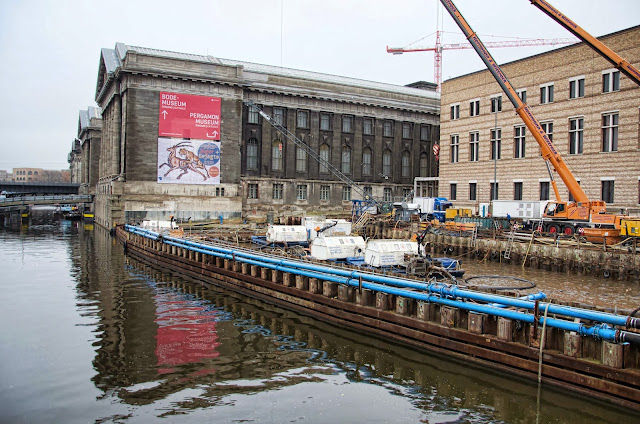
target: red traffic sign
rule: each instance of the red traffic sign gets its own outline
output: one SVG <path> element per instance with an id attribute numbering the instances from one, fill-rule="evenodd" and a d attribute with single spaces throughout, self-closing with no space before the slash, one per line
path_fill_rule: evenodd
<path id="1" fill-rule="evenodd" d="M 220 126 L 221 98 L 165 92 L 161 92 L 159 100 L 159 129 L 158 136 L 163 137 L 171 137 L 210 140 L 220 140 Z"/>

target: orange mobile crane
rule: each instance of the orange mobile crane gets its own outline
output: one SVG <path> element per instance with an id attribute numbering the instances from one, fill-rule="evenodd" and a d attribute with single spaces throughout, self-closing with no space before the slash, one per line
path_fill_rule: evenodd
<path id="1" fill-rule="evenodd" d="M 572 234 L 576 231 L 584 233 L 587 238 L 595 241 L 604 239 L 608 243 L 612 244 L 620 241 L 621 227 L 624 235 L 629 223 L 639 222 L 623 215 L 606 214 L 606 203 L 601 200 L 594 201 L 589 199 L 570 170 L 568 166 L 545 132 L 527 104 L 522 101 L 509 81 L 477 35 L 471 28 L 451 0 L 441 0 L 441 2 L 458 25 L 514 106 L 516 111 L 540 146 L 542 155 L 546 162 L 551 182 L 556 198 L 556 202 L 549 202 L 544 212 L 544 230 L 551 233 L 562 232 L 566 234 Z M 551 165 L 576 201 L 570 203 L 562 201 L 559 191 L 551 170 Z M 581 38 L 587 34 L 581 30 L 576 35 Z"/>

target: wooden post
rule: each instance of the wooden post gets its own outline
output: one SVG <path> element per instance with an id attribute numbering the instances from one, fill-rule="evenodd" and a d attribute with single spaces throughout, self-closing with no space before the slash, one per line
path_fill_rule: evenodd
<path id="1" fill-rule="evenodd" d="M 485 329 L 487 326 L 488 315 L 486 314 L 473 312 L 469 312 L 468 317 L 468 330 L 473 333 L 478 334 L 484 334 Z"/>
<path id="2" fill-rule="evenodd" d="M 501 317 L 498 317 L 498 327 L 497 336 L 501 339 L 509 342 L 513 341 L 513 321 L 509 319 Z"/>

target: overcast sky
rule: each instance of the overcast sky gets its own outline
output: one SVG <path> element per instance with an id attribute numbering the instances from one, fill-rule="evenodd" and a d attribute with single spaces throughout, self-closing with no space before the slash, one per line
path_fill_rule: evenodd
<path id="1" fill-rule="evenodd" d="M 421 39 L 414 46 L 433 47 L 440 12 L 444 44 L 465 41 L 457 26 L 436 0 L 210 0 L 206 1 L 68 0 L 48 1 L 0 0 L 0 86 L 3 99 L 0 103 L 0 169 L 10 170 L 15 167 L 36 167 L 48 169 L 68 169 L 67 157 L 77 132 L 79 110 L 95 105 L 95 89 L 101 48 L 114 48 L 116 42 L 152 48 L 214 56 L 403 85 L 420 80 L 433 81 L 433 52 L 413 53 L 397 56 L 386 53 L 386 46 L 402 47 Z M 570 38 L 569 33 L 525 0 L 454 0 L 460 11 L 484 42 L 518 38 Z M 551 0 L 552 4 L 595 37 L 640 24 L 640 0 Z M 450 50 L 443 53 L 443 79 L 450 78 L 485 68 L 473 50 Z M 550 47 L 491 49 L 499 64 L 554 48 Z"/>

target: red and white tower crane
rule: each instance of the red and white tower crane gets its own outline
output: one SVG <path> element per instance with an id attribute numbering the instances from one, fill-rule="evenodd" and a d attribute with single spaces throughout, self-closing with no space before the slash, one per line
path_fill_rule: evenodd
<path id="1" fill-rule="evenodd" d="M 442 51 L 454 49 L 473 49 L 472 45 L 468 42 L 453 44 L 441 44 L 441 31 L 436 31 L 436 41 L 434 47 L 406 48 L 391 48 L 387 46 L 387 53 L 400 54 L 411 52 L 415 52 L 434 51 L 434 81 L 437 85 L 437 91 L 440 92 L 442 80 Z M 578 43 L 580 40 L 573 38 L 557 38 L 553 39 L 521 39 L 508 41 L 488 42 L 484 43 L 485 46 L 493 48 L 500 47 L 522 47 L 552 45 L 561 45 Z"/>

